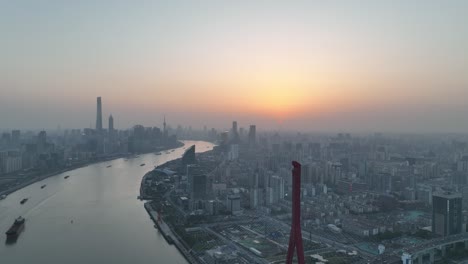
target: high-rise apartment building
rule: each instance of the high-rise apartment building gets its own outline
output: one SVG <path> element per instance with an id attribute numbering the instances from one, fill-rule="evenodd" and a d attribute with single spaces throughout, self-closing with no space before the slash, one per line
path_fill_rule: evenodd
<path id="1" fill-rule="evenodd" d="M 432 232 L 439 235 L 443 236 L 447 236 L 455 234 L 458 234 L 462 232 L 462 223 L 463 219 L 462 210 L 462 195 L 459 193 L 444 192 L 446 193 L 438 193 L 433 195 L 433 205 L 432 228 Z"/>

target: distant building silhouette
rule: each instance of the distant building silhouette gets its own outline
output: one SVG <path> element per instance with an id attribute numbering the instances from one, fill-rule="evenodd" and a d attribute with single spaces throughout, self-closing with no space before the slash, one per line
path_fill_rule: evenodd
<path id="1" fill-rule="evenodd" d="M 101 97 L 97 97 L 97 107 L 96 124 L 96 130 L 99 132 L 103 131 L 102 130 L 102 106 Z"/>
<path id="2" fill-rule="evenodd" d="M 232 140 L 233 142 L 237 142 L 239 141 L 239 137 L 237 121 L 233 121 L 232 123 L 232 127 L 231 131 L 232 135 Z"/>
<path id="3" fill-rule="evenodd" d="M 14 147 L 15 147 L 19 146 L 20 142 L 20 134 L 21 134 L 20 130 L 12 130 L 11 137 L 11 142 Z"/>
<path id="4" fill-rule="evenodd" d="M 195 145 L 190 146 L 185 152 L 182 157 L 182 165 L 185 166 L 190 164 L 194 164 L 196 163 L 195 152 Z"/>
<path id="5" fill-rule="evenodd" d="M 114 120 L 112 115 L 110 115 L 108 121 L 108 128 L 110 134 L 114 129 Z"/>
<path id="6" fill-rule="evenodd" d="M 237 128 L 237 121 L 233 121 L 232 126 L 232 130 L 233 134 L 237 134 L 238 133 Z"/>
<path id="7" fill-rule="evenodd" d="M 230 160 L 237 160 L 239 157 L 239 145 L 237 144 L 231 144 L 227 153 L 227 159 Z"/>
<path id="8" fill-rule="evenodd" d="M 462 210 L 462 195 L 459 193 L 452 193 L 449 192 L 445 193 L 439 193 L 433 195 L 433 205 L 432 228 L 432 232 L 439 235 L 443 236 L 447 236 L 455 234 L 458 234 L 462 232 L 462 223 L 463 219 Z"/>
<path id="9" fill-rule="evenodd" d="M 11 134 L 7 132 L 2 133 L 1 144 L 5 146 L 9 146 L 9 145 L 11 142 Z"/>
<path id="10" fill-rule="evenodd" d="M 46 131 L 40 131 L 37 138 L 37 148 L 39 153 L 42 153 L 46 151 L 47 145 L 47 135 Z"/>
<path id="11" fill-rule="evenodd" d="M 225 149 L 228 144 L 228 139 L 229 135 L 228 131 L 223 131 L 225 132 L 221 132 L 220 137 L 220 145 Z"/>
<path id="12" fill-rule="evenodd" d="M 163 136 L 164 140 L 166 140 L 168 136 L 168 133 L 166 125 L 167 125 L 166 122 L 165 116 L 164 115 L 163 128 Z"/>
<path id="13" fill-rule="evenodd" d="M 256 142 L 256 126 L 254 125 L 250 125 L 248 137 L 249 143 L 248 141 L 249 145 L 250 146 L 254 146 Z"/>

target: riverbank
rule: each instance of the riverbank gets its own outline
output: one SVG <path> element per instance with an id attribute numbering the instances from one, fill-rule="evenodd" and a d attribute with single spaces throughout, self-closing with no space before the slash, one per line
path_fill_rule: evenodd
<path id="1" fill-rule="evenodd" d="M 42 175 L 36 176 L 24 182 L 3 191 L 0 191 L 0 195 L 8 195 L 30 185 L 56 175 L 77 169 L 85 167 L 90 165 L 114 160 L 122 158 L 130 157 L 136 155 L 141 155 L 151 153 L 154 151 L 149 151 L 151 152 L 138 153 L 130 154 L 132 153 L 118 154 L 106 157 L 102 157 L 96 160 L 87 161 L 80 164 L 78 164 L 65 168 L 55 171 L 46 173 Z M 156 151 L 165 151 L 173 149 L 179 148 L 185 145 L 185 143 L 178 141 L 177 145 L 165 148 L 159 149 Z M 1 175 L 0 178 L 1 180 Z"/>
<path id="2" fill-rule="evenodd" d="M 150 203 L 151 202 L 145 202 L 144 206 L 154 223 L 156 228 L 158 229 L 166 240 L 168 244 L 173 244 L 179 251 L 189 263 L 195 263 L 193 264 L 199 263 L 186 249 L 182 244 L 177 236 L 173 232 L 169 226 L 163 221 L 157 219 L 161 219 L 159 216 L 158 212 L 155 211 L 152 207 Z"/>
<path id="3" fill-rule="evenodd" d="M 150 200 L 154 199 L 154 197 L 146 193 L 146 189 L 144 185 L 145 181 L 146 183 L 146 178 L 151 175 L 154 171 L 154 170 L 159 169 L 161 170 L 168 169 L 177 173 L 176 168 L 181 161 L 181 158 L 177 158 L 177 159 L 169 161 L 156 167 L 152 170 L 148 171 L 142 178 L 140 185 L 140 193 L 138 197 L 138 199 L 143 200 Z"/>
<path id="4" fill-rule="evenodd" d="M 143 206 L 144 202 L 137 199 L 143 175 L 157 166 L 181 157 L 186 149 L 182 147 L 174 150 L 164 151 L 159 155 L 152 153 L 136 156 L 127 160 L 123 158 L 91 165 L 58 175 L 26 187 L 11 194 L 5 199 L 0 201 L 0 230 L 6 231 L 18 216 L 27 218 L 26 229 L 18 239 L 17 243 L 12 245 L 0 244 L 0 263 L 41 263 L 60 264 L 107 263 L 118 264 L 139 263 L 143 264 L 158 263 L 190 264 L 178 248 L 169 244 L 155 227 L 153 221 Z M 199 151 L 212 149 L 212 143 L 196 141 L 182 141 L 187 146 L 195 145 Z M 19 202 L 24 198 L 30 198 L 24 205 Z M 169 226 L 173 220 L 164 219 Z M 70 175 L 70 179 L 64 180 L 65 175 Z M 153 209 L 158 211 L 157 203 Z M 46 183 L 46 188 L 39 188 Z"/>
<path id="5" fill-rule="evenodd" d="M 159 213 L 152 207 L 155 206 L 154 201 L 149 201 L 144 204 L 144 206 L 154 223 L 154 227 L 158 229 L 166 240 L 167 243 L 175 245 L 181 254 L 191 263 L 201 263 L 196 254 L 191 254 L 192 250 L 187 244 L 187 242 L 182 239 L 176 231 L 175 226 L 166 224 L 163 217 L 159 217 Z M 162 203 L 173 202 L 169 200 L 163 201 L 167 198 L 167 192 L 165 196 L 159 195 L 148 195 L 145 191 L 146 189 L 144 185 L 147 178 L 151 176 L 153 170 L 146 173 L 142 178 L 140 186 L 140 194 L 139 198 L 142 200 L 156 200 Z M 185 174 L 185 170 L 181 166 L 181 157 L 164 163 L 154 168 L 162 171 L 167 170 L 179 175 Z M 210 158 L 213 154 L 212 150 L 197 153 L 197 161 L 207 166 L 203 167 L 214 169 L 216 161 Z M 153 179 L 153 181 L 158 181 L 162 179 L 157 180 Z M 167 189 L 170 193 L 172 190 Z"/>

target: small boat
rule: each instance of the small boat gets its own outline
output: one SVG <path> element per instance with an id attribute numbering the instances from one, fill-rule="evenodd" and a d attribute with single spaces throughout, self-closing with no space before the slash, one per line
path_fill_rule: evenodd
<path id="1" fill-rule="evenodd" d="M 170 151 L 172 152 L 176 151 L 174 150 L 174 149 Z"/>
<path id="2" fill-rule="evenodd" d="M 24 228 L 25 220 L 24 218 L 20 216 L 20 217 L 17 218 L 13 224 L 5 234 L 7 235 L 7 239 L 16 238 Z"/>
<path id="3" fill-rule="evenodd" d="M 42 189 L 46 187 L 46 185 L 42 185 L 41 188 Z"/>
<path id="4" fill-rule="evenodd" d="M 63 178 L 66 179 L 67 179 L 71 176 L 68 175 Z"/>
<path id="5" fill-rule="evenodd" d="M 25 198 L 21 200 L 20 203 L 21 204 L 23 204 L 27 202 L 28 200 L 28 198 Z"/>
<path id="6" fill-rule="evenodd" d="M 157 153 L 154 154 L 156 155 L 161 155 L 162 153 L 161 152 L 157 152 Z"/>
<path id="7" fill-rule="evenodd" d="M 8 196 L 5 194 L 0 196 L 0 200 L 2 200 L 6 198 Z"/>
<path id="8" fill-rule="evenodd" d="M 143 164 L 140 164 L 140 166 L 145 166 L 145 163 L 141 163 Z"/>
<path id="9" fill-rule="evenodd" d="M 112 165 L 108 165 L 107 168 L 113 167 L 112 166 Z"/>

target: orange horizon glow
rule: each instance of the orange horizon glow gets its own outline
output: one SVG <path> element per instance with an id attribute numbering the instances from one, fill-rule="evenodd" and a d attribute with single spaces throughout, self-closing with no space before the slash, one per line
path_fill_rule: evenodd
<path id="1" fill-rule="evenodd" d="M 122 80 L 113 82 L 116 91 L 125 89 L 131 85 L 137 86 L 136 90 L 144 90 L 144 92 L 135 94 L 130 98 L 124 94 L 118 93 L 112 95 L 111 99 L 115 105 L 126 105 L 136 109 L 141 108 L 161 112 L 168 108 L 176 108 L 183 109 L 187 112 L 212 112 L 228 114 L 238 114 L 269 118 L 281 122 L 288 119 L 307 116 L 314 117 L 324 114 L 365 107 L 369 107 L 369 102 L 377 95 L 369 88 L 365 88 L 359 93 L 348 94 L 345 90 L 352 90 L 356 91 L 356 87 L 367 87 L 363 82 L 344 80 L 330 74 L 321 76 L 315 75 L 298 74 L 292 67 L 288 69 L 277 68 L 270 71 L 263 70 L 240 74 L 223 75 L 216 80 L 206 81 L 202 77 L 177 81 L 162 81 L 156 82 L 151 78 L 130 78 L 123 76 Z M 180 94 L 179 90 L 184 90 L 184 94 Z"/>

